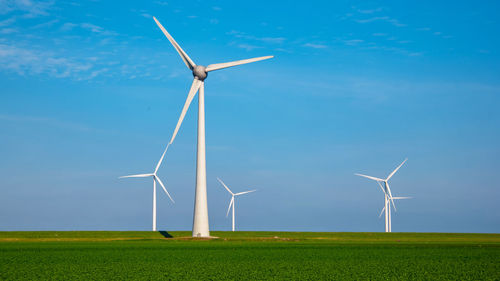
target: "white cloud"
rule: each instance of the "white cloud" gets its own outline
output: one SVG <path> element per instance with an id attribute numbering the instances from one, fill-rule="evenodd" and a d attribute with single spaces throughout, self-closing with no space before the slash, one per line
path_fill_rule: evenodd
<path id="1" fill-rule="evenodd" d="M 8 26 L 15 22 L 16 20 L 16 18 L 15 17 L 11 17 L 11 18 L 1 21 L 0 22 L 0 27 Z"/>
<path id="2" fill-rule="evenodd" d="M 81 80 L 87 80 L 92 79 L 96 77 L 100 74 L 108 71 L 110 69 L 104 68 L 102 69 L 92 71 L 88 77 L 81 78 Z"/>
<path id="3" fill-rule="evenodd" d="M 16 28 L 2 28 L 4 29 L 0 29 L 0 34 L 9 34 L 18 32 L 18 29 Z"/>
<path id="4" fill-rule="evenodd" d="M 302 46 L 316 49 L 323 49 L 327 48 L 327 46 L 322 44 L 307 43 Z"/>
<path id="5" fill-rule="evenodd" d="M 242 43 L 244 44 L 238 44 L 237 47 L 244 49 L 248 51 L 255 50 L 253 49 L 263 48 L 258 46 Z"/>
<path id="6" fill-rule="evenodd" d="M 360 9 L 356 10 L 360 13 L 365 14 L 371 14 L 382 11 L 384 9 L 381 7 L 379 7 L 374 9 L 370 9 L 362 10 Z"/>
<path id="7" fill-rule="evenodd" d="M 68 22 L 66 23 L 64 23 L 61 28 L 62 31 L 67 31 L 71 30 L 76 26 L 78 25 L 73 23 Z"/>
<path id="8" fill-rule="evenodd" d="M 403 27 L 407 25 L 402 23 L 401 23 L 396 19 L 391 18 L 387 16 L 381 16 L 377 17 L 374 17 L 366 19 L 355 19 L 355 21 L 362 24 L 367 23 L 369 23 L 377 21 L 382 21 L 387 22 L 393 25 L 399 27 Z"/>
<path id="9" fill-rule="evenodd" d="M 50 27 L 56 23 L 60 21 L 57 19 L 53 19 L 55 20 L 50 20 L 50 21 L 38 24 L 32 27 L 33 29 L 37 29 L 46 27 Z"/>
<path id="10" fill-rule="evenodd" d="M 18 75 L 35 74 L 45 74 L 57 78 L 64 78 L 68 77 L 79 80 L 84 79 L 92 79 L 102 72 L 93 73 L 97 71 L 91 63 L 79 61 L 75 59 L 58 56 L 51 52 L 47 51 L 29 49 L 17 47 L 14 45 L 0 44 L 0 69 L 11 72 L 17 73 Z M 90 71 L 93 71 L 89 74 L 86 74 Z"/>
<path id="11" fill-rule="evenodd" d="M 374 17 L 366 19 L 356 19 L 355 21 L 359 23 L 368 23 L 376 21 L 383 20 L 385 21 L 389 19 L 390 18 L 386 16 L 382 16 L 380 17 Z"/>
<path id="12" fill-rule="evenodd" d="M 0 121 L 15 122 L 25 122 L 41 124 L 52 127 L 57 127 L 62 129 L 86 132 L 88 131 L 92 131 L 93 129 L 87 126 L 80 124 L 70 122 L 66 121 L 60 121 L 60 120 L 48 117 L 30 116 L 23 115 L 23 116 L 18 115 L 4 114 L 0 114 Z"/>
<path id="13" fill-rule="evenodd" d="M 76 27 L 80 27 L 81 28 L 93 32 L 91 33 L 95 33 L 103 35 L 108 35 L 113 36 L 118 34 L 114 32 L 106 30 L 102 27 L 91 23 L 82 23 L 78 24 L 67 22 L 67 23 L 62 24 L 61 31 L 70 31 Z"/>
<path id="14" fill-rule="evenodd" d="M 20 0 L 0 0 L 0 14 L 7 14 L 15 11 L 19 11 L 24 12 L 24 17 L 33 18 L 31 17 L 43 16 L 48 15 L 48 11 L 54 3 L 53 1 L 42 1 Z"/>
<path id="15" fill-rule="evenodd" d="M 352 39 L 350 40 L 346 40 L 342 41 L 347 45 L 351 45 L 351 46 L 355 45 L 359 45 L 357 44 L 362 43 L 365 41 L 361 39 Z"/>
<path id="16" fill-rule="evenodd" d="M 283 37 L 257 37 L 252 35 L 248 35 L 242 32 L 237 31 L 233 30 L 234 31 L 228 32 L 229 35 L 233 35 L 234 37 L 239 38 L 257 41 L 274 44 L 281 44 L 287 39 Z"/>
<path id="17" fill-rule="evenodd" d="M 81 26 L 81 27 L 95 33 L 100 33 L 104 31 L 105 30 L 101 27 L 90 23 L 83 23 L 79 25 Z"/>

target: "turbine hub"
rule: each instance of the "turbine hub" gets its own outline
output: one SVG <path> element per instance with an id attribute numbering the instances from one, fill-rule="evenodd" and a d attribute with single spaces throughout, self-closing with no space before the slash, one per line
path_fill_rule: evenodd
<path id="1" fill-rule="evenodd" d="M 198 78 L 201 82 L 202 81 L 207 77 L 206 67 L 201 65 L 196 65 L 193 69 L 193 76 Z"/>

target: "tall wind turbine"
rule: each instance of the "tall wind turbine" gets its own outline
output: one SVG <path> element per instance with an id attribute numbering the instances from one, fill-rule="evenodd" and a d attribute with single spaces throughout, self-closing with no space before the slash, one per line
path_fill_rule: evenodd
<path id="1" fill-rule="evenodd" d="M 153 17 L 156 23 L 161 30 L 176 50 L 185 64 L 193 74 L 194 78 L 179 119 L 169 144 L 172 144 L 180 127 L 191 102 L 199 90 L 198 103 L 198 119 L 197 154 L 196 185 L 192 237 L 210 237 L 209 228 L 206 183 L 206 165 L 205 142 L 205 116 L 204 93 L 204 81 L 207 77 L 208 72 L 272 58 L 274 56 L 267 56 L 248 59 L 224 63 L 212 64 L 206 66 L 196 65 L 155 17 Z"/>
<path id="2" fill-rule="evenodd" d="M 217 178 L 217 179 L 225 188 L 232 196 L 232 198 L 229 205 L 226 216 L 227 217 L 232 205 L 232 230 L 234 233 L 235 229 L 235 196 L 237 196 L 245 194 L 256 191 L 257 190 L 243 191 L 245 192 L 234 193 L 230 190 L 220 178 Z"/>
<path id="3" fill-rule="evenodd" d="M 409 199 L 412 197 L 393 197 L 388 182 L 390 178 L 394 175 L 407 160 L 406 158 L 394 171 L 392 171 L 386 179 L 382 179 L 374 177 L 356 173 L 355 175 L 361 176 L 370 179 L 375 180 L 378 184 L 384 193 L 385 197 L 384 202 L 384 206 L 380 214 L 380 217 L 385 210 L 385 232 L 392 232 L 391 217 L 391 211 L 390 207 L 391 201 L 396 212 L 396 208 L 393 200 L 402 199 Z"/>
<path id="4" fill-rule="evenodd" d="M 168 148 L 168 145 L 167 147 L 164 151 L 153 173 L 147 174 L 141 174 L 131 175 L 119 177 L 120 178 L 135 178 L 152 177 L 153 179 L 153 216 L 152 221 L 153 219 L 152 225 L 153 223 L 152 229 L 153 231 L 157 231 L 156 222 L 156 183 L 158 182 L 161 186 L 172 202 L 175 203 L 174 201 L 168 192 L 161 180 L 157 175 L 157 172 L 162 162 L 166 152 Z"/>

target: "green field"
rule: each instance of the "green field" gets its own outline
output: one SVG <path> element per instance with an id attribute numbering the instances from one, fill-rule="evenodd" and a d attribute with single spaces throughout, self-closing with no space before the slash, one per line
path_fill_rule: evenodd
<path id="1" fill-rule="evenodd" d="M 278 232 L 211 232 L 217 239 L 192 239 L 189 232 L 0 232 L 0 280 L 7 280 L 127 280 L 134 279 L 153 280 L 157 279 L 212 280 L 228 279 L 233 280 L 311 280 L 315 279 L 338 280 L 500 280 L 500 234 L 392 233 L 330 233 Z"/>

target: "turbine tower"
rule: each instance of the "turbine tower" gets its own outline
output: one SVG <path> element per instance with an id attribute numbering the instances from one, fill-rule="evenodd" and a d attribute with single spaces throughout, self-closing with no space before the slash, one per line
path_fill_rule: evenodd
<path id="1" fill-rule="evenodd" d="M 236 193 L 236 194 L 231 191 L 220 178 L 217 178 L 217 179 L 225 188 L 232 196 L 232 198 L 229 205 L 226 216 L 227 217 L 232 205 L 232 230 L 234 233 L 235 229 L 235 196 L 237 196 L 249 193 L 256 191 L 257 190 L 243 191 L 245 192 Z"/>
<path id="2" fill-rule="evenodd" d="M 206 66 L 196 65 L 155 17 L 152 17 L 158 26 L 176 50 L 185 64 L 193 74 L 194 78 L 179 119 L 171 139 L 168 145 L 172 144 L 180 127 L 191 102 L 199 90 L 198 103 L 198 124 L 197 147 L 197 158 L 196 181 L 195 200 L 192 235 L 194 237 L 210 237 L 209 229 L 207 199 L 206 180 L 205 128 L 205 116 L 204 93 L 204 81 L 207 77 L 208 72 L 272 58 L 274 56 L 267 56 L 248 59 L 224 63 L 212 64 Z"/>
<path id="3" fill-rule="evenodd" d="M 158 182 L 161 186 L 172 202 L 175 203 L 174 201 L 168 192 L 161 180 L 157 175 L 157 172 L 162 162 L 166 152 L 168 148 L 168 145 L 167 147 L 164 151 L 153 173 L 147 174 L 141 174 L 131 175 L 119 177 L 120 178 L 135 178 L 152 177 L 153 179 L 153 219 L 152 225 L 153 223 L 152 229 L 153 231 L 157 231 L 156 222 L 156 183 Z"/>
<path id="4" fill-rule="evenodd" d="M 356 173 L 355 175 L 364 177 L 370 179 L 375 180 L 378 184 L 384 193 L 384 206 L 379 216 L 380 217 L 385 210 L 385 232 L 392 232 L 391 217 L 391 207 L 390 209 L 391 201 L 396 212 L 396 208 L 393 200 L 402 199 L 409 199 L 412 197 L 393 197 L 388 182 L 390 178 L 394 175 L 407 160 L 406 158 L 394 171 L 392 171 L 386 179 L 382 179 L 374 177 Z"/>

